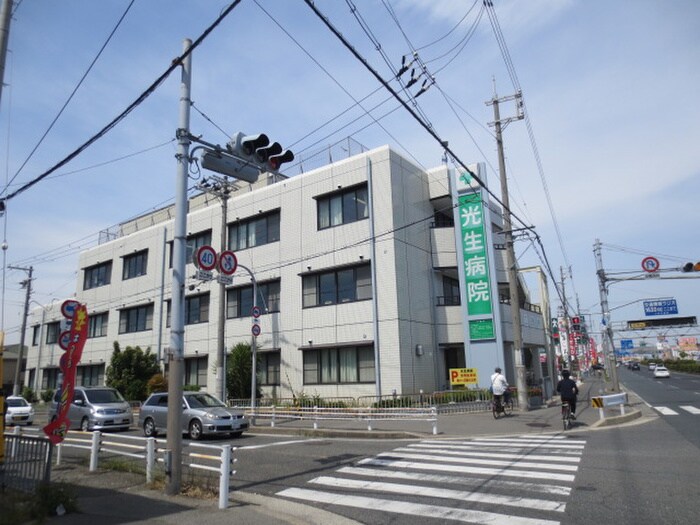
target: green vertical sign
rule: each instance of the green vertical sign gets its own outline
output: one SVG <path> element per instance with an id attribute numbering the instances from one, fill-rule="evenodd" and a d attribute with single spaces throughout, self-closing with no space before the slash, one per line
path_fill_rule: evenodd
<path id="1" fill-rule="evenodd" d="M 463 253 L 464 266 L 462 270 L 466 287 L 465 293 L 467 302 L 467 309 L 470 316 L 492 314 L 491 286 L 489 276 L 486 229 L 480 192 L 477 192 L 459 196 L 459 213 L 461 229 L 461 242 Z"/>

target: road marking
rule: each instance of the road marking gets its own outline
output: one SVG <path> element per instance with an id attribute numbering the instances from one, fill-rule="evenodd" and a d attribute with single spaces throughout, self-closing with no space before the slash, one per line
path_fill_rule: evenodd
<path id="1" fill-rule="evenodd" d="M 341 495 L 327 492 L 296 488 L 290 488 L 277 493 L 277 495 L 318 503 L 324 503 L 364 509 L 372 509 L 400 514 L 447 520 L 452 520 L 487 525 L 559 525 L 558 521 L 534 519 L 512 515 L 501 514 L 433 505 L 419 504 L 410 502 L 355 496 Z"/>
<path id="2" fill-rule="evenodd" d="M 571 482 L 575 481 L 575 475 L 550 472 L 540 472 L 528 471 L 508 470 L 501 468 L 490 468 L 461 465 L 429 464 L 408 461 L 381 459 L 367 459 L 357 462 L 361 465 L 384 466 L 417 470 L 425 470 L 462 473 L 488 475 L 493 475 L 502 477 L 528 478 L 554 481 Z"/>
<path id="3" fill-rule="evenodd" d="M 681 405 L 680 408 L 689 412 L 695 415 L 700 414 L 700 409 L 693 406 L 685 405 Z"/>
<path id="4" fill-rule="evenodd" d="M 370 490 L 415 496 L 450 499 L 478 503 L 509 506 L 558 512 L 564 512 L 566 503 L 561 501 L 554 501 L 514 496 L 508 496 L 449 489 L 442 487 L 432 487 L 395 483 L 348 479 L 326 476 L 321 476 L 310 481 L 312 483 L 337 488 L 344 488 Z"/>
<path id="5" fill-rule="evenodd" d="M 406 448 L 399 448 L 394 450 L 401 451 L 409 451 L 419 449 L 424 452 L 439 453 L 447 455 L 451 455 L 469 457 L 469 456 L 484 457 L 484 451 L 476 451 L 470 452 L 462 450 L 461 447 L 450 446 L 437 448 L 431 445 L 419 444 L 413 444 Z M 577 463 L 581 461 L 580 455 L 573 456 L 571 455 L 565 456 L 537 455 L 525 453 L 521 454 L 495 453 L 489 452 L 489 458 L 496 459 L 519 459 L 538 460 L 560 462 L 570 462 Z"/>
<path id="6" fill-rule="evenodd" d="M 585 445 L 586 441 L 584 440 L 567 439 L 557 436 L 550 437 L 534 437 L 530 438 L 526 437 L 510 438 L 475 438 L 474 440 L 464 441 L 450 441 L 449 444 L 462 444 L 466 445 L 475 444 L 501 444 L 505 443 L 522 445 L 539 446 L 545 444 L 550 444 L 557 445 L 557 441 L 569 444 L 580 444 Z M 447 443 L 443 440 L 425 440 L 424 443 Z"/>
<path id="7" fill-rule="evenodd" d="M 530 443 L 514 442 L 510 442 L 506 440 L 499 442 L 495 440 L 488 440 L 480 439 L 472 442 L 473 445 L 506 447 L 510 448 L 514 447 L 523 448 L 531 448 L 534 446 Z M 571 441 L 572 444 L 554 443 L 546 442 L 548 443 L 539 443 L 535 446 L 539 448 L 546 448 L 577 449 L 583 450 L 585 446 L 584 444 L 578 445 L 575 441 Z"/>
<path id="8" fill-rule="evenodd" d="M 655 406 L 657 407 L 653 407 L 663 415 L 677 415 L 679 414 L 675 411 L 667 407 L 663 406 Z"/>
<path id="9" fill-rule="evenodd" d="M 322 439 L 307 439 L 305 440 L 298 440 L 284 441 L 265 444 L 257 445 L 249 445 L 245 446 L 237 447 L 238 450 L 249 450 L 258 449 L 276 446 L 285 445 L 323 441 Z"/>
<path id="10" fill-rule="evenodd" d="M 555 496 L 569 496 L 572 488 L 558 485 L 550 485 L 521 481 L 508 481 L 497 479 L 486 480 L 483 478 L 453 475 L 431 474 L 371 468 L 351 467 L 343 467 L 337 470 L 338 473 L 369 477 L 374 477 L 409 480 L 424 482 L 446 483 L 477 486 L 482 489 L 497 489 L 506 490 L 513 489 L 519 491 L 537 492 Z"/>
<path id="11" fill-rule="evenodd" d="M 521 461 L 504 461 L 488 459 L 448 457 L 426 454 L 416 454 L 391 451 L 393 452 L 381 453 L 376 456 L 382 458 L 395 458 L 421 460 L 439 462 L 471 464 L 506 467 L 513 467 L 530 468 L 565 471 L 574 472 L 579 469 L 577 465 L 562 465 L 539 462 Z"/>

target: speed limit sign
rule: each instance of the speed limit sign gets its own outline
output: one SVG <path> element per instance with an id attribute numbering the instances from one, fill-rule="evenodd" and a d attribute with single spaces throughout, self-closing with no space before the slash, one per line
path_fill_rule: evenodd
<path id="1" fill-rule="evenodd" d="M 216 266 L 217 258 L 217 254 L 213 247 L 205 245 L 198 248 L 195 254 L 194 259 L 194 263 L 199 269 L 207 271 L 213 270 Z"/>
<path id="2" fill-rule="evenodd" d="M 236 271 L 238 263 L 236 255 L 231 250 L 226 250 L 220 253 L 219 260 L 219 269 L 223 274 L 227 275 L 231 275 Z"/>

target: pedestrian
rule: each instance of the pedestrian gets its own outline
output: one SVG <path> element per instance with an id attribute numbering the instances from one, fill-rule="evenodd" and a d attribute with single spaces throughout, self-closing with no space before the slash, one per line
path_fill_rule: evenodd
<path id="1" fill-rule="evenodd" d="M 570 409 L 571 418 L 576 419 L 575 415 L 577 396 L 579 391 L 575 381 L 570 378 L 570 372 L 566 370 L 561 371 L 562 379 L 557 383 L 556 391 L 560 394 L 562 403 L 564 402 L 568 402 Z"/>

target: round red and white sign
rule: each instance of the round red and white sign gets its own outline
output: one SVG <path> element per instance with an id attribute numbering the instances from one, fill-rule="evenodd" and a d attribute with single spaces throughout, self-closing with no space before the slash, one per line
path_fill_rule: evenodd
<path id="1" fill-rule="evenodd" d="M 206 246 L 202 246 L 195 252 L 194 263 L 199 269 L 207 271 L 213 270 L 216 266 L 217 260 L 217 256 L 216 252 L 213 247 L 204 245 Z"/>
<path id="2" fill-rule="evenodd" d="M 61 306 L 61 312 L 63 316 L 69 319 L 72 319 L 76 309 L 77 309 L 80 304 L 78 301 L 69 299 L 64 301 Z"/>
<path id="3" fill-rule="evenodd" d="M 218 264 L 220 272 L 226 275 L 232 275 L 236 271 L 238 263 L 237 258 L 234 252 L 229 250 L 224 250 L 219 256 L 219 262 Z"/>
<path id="4" fill-rule="evenodd" d="M 648 256 L 643 259 L 641 264 L 642 268 L 645 272 L 652 273 L 659 271 L 660 265 L 659 261 L 656 257 Z"/>
<path id="5" fill-rule="evenodd" d="M 258 306 L 254 306 L 251 310 L 251 314 L 255 319 L 259 318 L 262 312 L 261 308 Z"/>
<path id="6" fill-rule="evenodd" d="M 261 328 L 259 324 L 253 324 L 251 328 L 251 332 L 253 336 L 259 336 L 261 332 Z"/>

